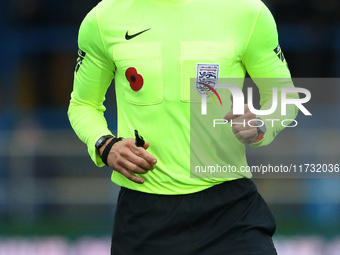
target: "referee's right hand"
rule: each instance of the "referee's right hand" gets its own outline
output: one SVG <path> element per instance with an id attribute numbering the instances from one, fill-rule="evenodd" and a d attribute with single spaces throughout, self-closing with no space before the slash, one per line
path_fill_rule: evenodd
<path id="1" fill-rule="evenodd" d="M 116 142 L 112 147 L 109 153 L 107 160 L 108 166 L 114 170 L 120 173 L 130 180 L 134 182 L 139 184 L 143 184 L 145 180 L 142 178 L 135 175 L 136 174 L 146 174 L 149 170 L 153 170 L 157 161 L 155 157 L 146 151 L 149 146 L 149 142 L 145 142 L 144 147 L 136 147 L 136 139 L 128 138 L 121 141 Z M 108 139 L 105 145 L 101 147 L 99 151 L 101 156 L 106 146 L 112 139 Z"/>

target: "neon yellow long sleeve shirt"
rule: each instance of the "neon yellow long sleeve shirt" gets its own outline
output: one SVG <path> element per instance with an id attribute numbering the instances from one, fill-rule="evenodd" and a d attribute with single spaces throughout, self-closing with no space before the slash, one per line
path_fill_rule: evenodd
<path id="1" fill-rule="evenodd" d="M 87 144 L 89 153 L 93 161 L 99 166 L 104 165 L 95 148 L 95 142 L 103 135 L 111 134 L 104 117 L 105 108 L 103 104 L 108 87 L 114 78 L 118 113 L 118 134 L 113 135 L 134 138 L 133 132 L 136 128 L 150 145 L 148 151 L 157 158 L 156 168 L 143 176 L 146 181 L 142 185 L 134 183 L 113 170 L 112 181 L 121 186 L 144 192 L 160 194 L 185 194 L 199 191 L 225 181 L 244 177 L 251 178 L 251 173 L 234 173 L 225 178 L 190 178 L 190 117 L 191 92 L 190 78 L 196 78 L 198 64 L 216 64 L 218 68 L 218 78 L 244 78 L 247 71 L 252 78 L 289 78 L 280 84 L 270 85 L 265 82 L 258 82 L 262 107 L 271 106 L 272 86 L 292 87 L 289 70 L 280 49 L 275 21 L 266 6 L 259 0 L 104 0 L 88 13 L 80 27 L 78 43 L 80 49 L 74 79 L 74 85 L 68 113 L 71 125 L 81 140 Z M 215 142 L 224 150 L 223 163 L 239 166 L 247 164 L 244 146 L 235 137 L 231 130 L 227 128 L 223 139 Z M 284 127 L 277 125 L 273 127 L 268 126 L 266 134 L 262 141 L 251 146 L 267 146 Z M 229 112 L 231 105 L 230 96 L 223 98 L 224 113 Z M 294 119 L 297 113 L 296 108 L 289 108 L 286 118 Z M 209 151 L 211 158 L 215 158 L 214 151 Z"/>

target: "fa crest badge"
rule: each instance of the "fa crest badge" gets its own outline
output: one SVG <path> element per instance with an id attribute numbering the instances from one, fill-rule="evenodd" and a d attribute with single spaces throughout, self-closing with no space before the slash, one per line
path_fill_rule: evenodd
<path id="1" fill-rule="evenodd" d="M 208 98 L 209 97 L 214 94 L 214 91 L 217 83 L 218 85 L 219 71 L 219 64 L 204 64 L 198 63 L 197 65 L 196 84 L 196 88 L 197 92 L 201 95 L 206 94 Z"/>

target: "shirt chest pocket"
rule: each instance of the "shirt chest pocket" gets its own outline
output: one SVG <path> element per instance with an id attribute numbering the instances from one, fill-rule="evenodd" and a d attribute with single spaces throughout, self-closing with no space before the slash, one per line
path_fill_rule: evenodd
<path id="1" fill-rule="evenodd" d="M 151 43 L 128 43 L 115 45 L 113 53 L 116 67 L 117 67 L 115 76 L 116 84 L 123 87 L 118 89 L 122 91 L 122 92 L 129 103 L 139 105 L 147 105 L 158 104 L 163 101 L 162 67 L 161 54 L 161 43 L 155 42 Z"/>
<path id="2" fill-rule="evenodd" d="M 199 71 L 199 67 L 207 69 L 208 76 L 207 80 L 213 84 L 215 78 L 217 82 L 219 78 L 227 78 L 234 58 L 234 43 L 230 42 L 181 42 L 180 58 L 181 72 L 181 100 L 184 102 L 201 102 L 201 96 L 197 91 L 196 87 L 199 86 L 196 81 Z M 226 89 L 216 91 L 223 101 L 226 97 Z M 208 98 L 207 102 L 213 102 L 213 98 Z M 212 67 L 209 71 L 209 67 Z"/>

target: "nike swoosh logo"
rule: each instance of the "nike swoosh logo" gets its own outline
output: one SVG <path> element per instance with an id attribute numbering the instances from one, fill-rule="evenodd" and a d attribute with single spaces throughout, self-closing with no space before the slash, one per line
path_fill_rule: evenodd
<path id="1" fill-rule="evenodd" d="M 149 29 L 147 29 L 138 33 L 131 35 L 128 34 L 128 31 L 126 32 L 125 37 L 126 40 L 129 40 L 147 31 L 151 29 L 150 27 Z"/>

